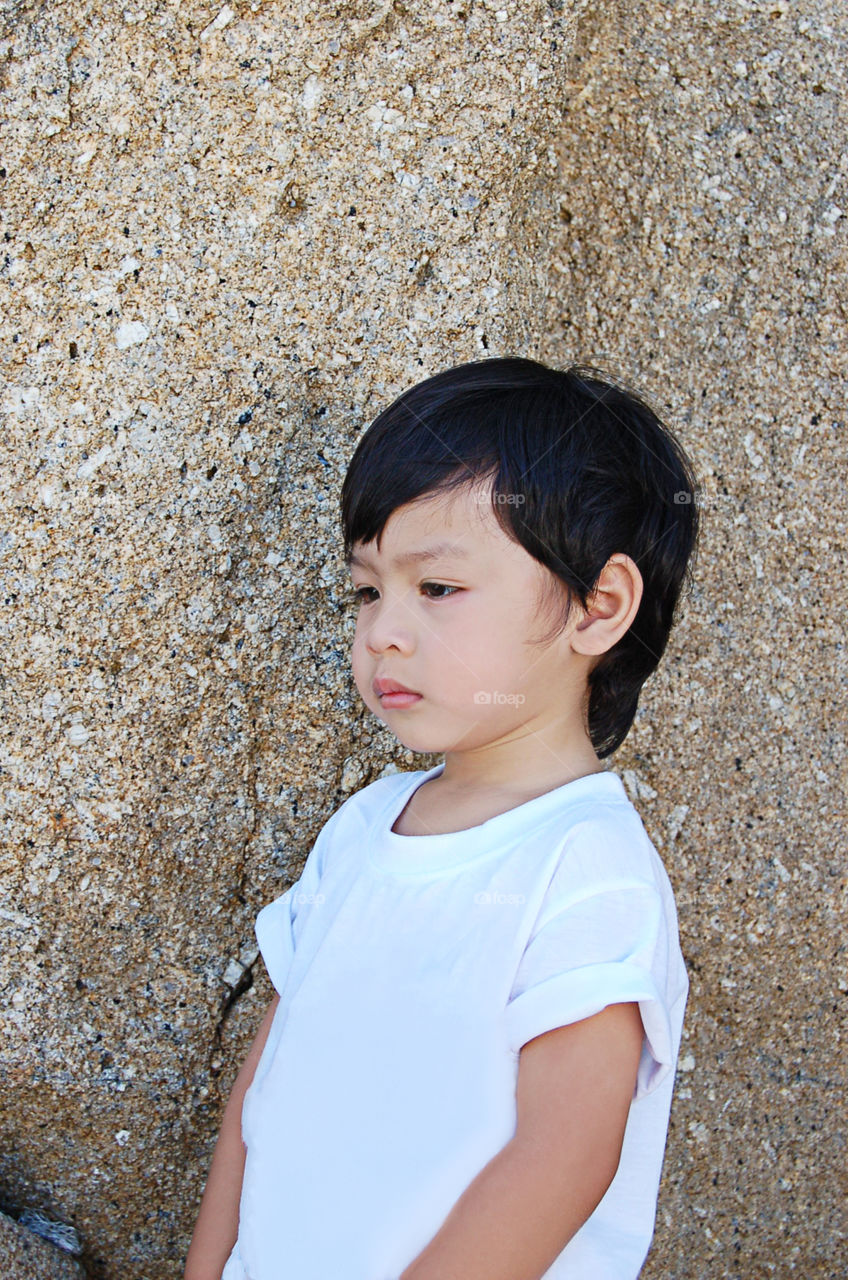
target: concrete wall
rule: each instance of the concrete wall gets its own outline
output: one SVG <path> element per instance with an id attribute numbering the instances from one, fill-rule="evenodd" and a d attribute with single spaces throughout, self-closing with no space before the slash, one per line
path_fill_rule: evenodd
<path id="1" fill-rule="evenodd" d="M 346 662 L 352 630 L 336 533 L 337 492 L 354 444 L 372 415 L 405 385 L 451 362 L 513 352 L 560 362 L 590 356 L 664 403 L 703 476 L 705 533 L 697 588 L 629 740 L 615 759 L 664 855 L 677 893 L 693 988 L 650 1277 L 828 1275 L 845 1157 L 838 1125 L 839 888 L 844 741 L 837 711 L 844 520 L 839 487 L 843 314 L 838 303 L 845 200 L 839 112 L 846 23 L 834 2 L 582 6 L 556 3 L 312 3 L 4 3 L 1 10 L 3 490 L 0 568 L 3 584 L 3 988 L 10 993 L 0 1056 L 3 1097 L 0 1208 L 36 1208 L 77 1228 L 91 1277 L 163 1280 L 179 1273 L 227 1091 L 271 992 L 252 938 L 255 912 L 296 878 L 318 829 L 340 802 L 386 766 L 420 767 L 360 705 Z"/>

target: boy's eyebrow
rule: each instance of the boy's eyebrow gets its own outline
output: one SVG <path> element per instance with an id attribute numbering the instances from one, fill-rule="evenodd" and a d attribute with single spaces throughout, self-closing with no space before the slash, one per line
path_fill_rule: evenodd
<path id="1" fill-rule="evenodd" d="M 468 550 L 460 544 L 442 542 L 431 547 L 404 553 L 395 557 L 392 562 L 392 568 L 398 568 L 417 563 L 435 561 L 445 557 L 468 558 L 469 554 Z M 347 561 L 349 567 L 368 567 L 369 563 L 366 559 L 352 552 Z"/>

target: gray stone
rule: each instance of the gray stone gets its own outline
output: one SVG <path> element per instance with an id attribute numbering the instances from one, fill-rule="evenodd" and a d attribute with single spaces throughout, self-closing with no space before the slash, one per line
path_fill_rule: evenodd
<path id="1" fill-rule="evenodd" d="M 80 1265 L 69 1254 L 0 1212 L 0 1269 L 5 1280 L 84 1280 L 84 1274 Z"/>

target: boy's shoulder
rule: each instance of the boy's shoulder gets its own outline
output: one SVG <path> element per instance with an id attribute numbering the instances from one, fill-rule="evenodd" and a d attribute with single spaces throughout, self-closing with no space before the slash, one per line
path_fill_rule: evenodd
<path id="1" fill-rule="evenodd" d="M 322 831 L 333 836 L 339 828 L 371 822 L 395 795 L 399 795 L 407 786 L 411 787 L 413 778 L 417 778 L 427 771 L 401 771 L 381 776 L 349 795 L 333 812 L 325 823 Z"/>
<path id="2" fill-rule="evenodd" d="M 663 860 L 645 825 L 641 813 L 629 796 L 620 775 L 610 772 L 619 785 L 601 800 L 576 806 L 570 811 L 561 846 L 559 862 L 559 874 L 568 877 L 575 884 L 641 884 L 654 887 L 664 897 L 671 893 L 671 886 Z"/>
<path id="3" fill-rule="evenodd" d="M 422 777 L 427 770 L 407 771 L 399 770 L 391 773 L 385 773 L 365 785 L 350 795 L 342 804 L 336 812 L 346 809 L 373 811 L 388 802 L 389 798 L 412 786 L 413 780 Z"/>

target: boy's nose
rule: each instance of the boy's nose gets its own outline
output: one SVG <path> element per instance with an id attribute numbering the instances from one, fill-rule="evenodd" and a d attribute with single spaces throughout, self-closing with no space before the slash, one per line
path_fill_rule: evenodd
<path id="1" fill-rule="evenodd" d="M 368 651 L 376 656 L 391 647 L 406 653 L 414 647 L 414 635 L 409 607 L 400 595 L 382 597 L 371 606 L 369 619 L 365 623 L 364 639 Z"/>

